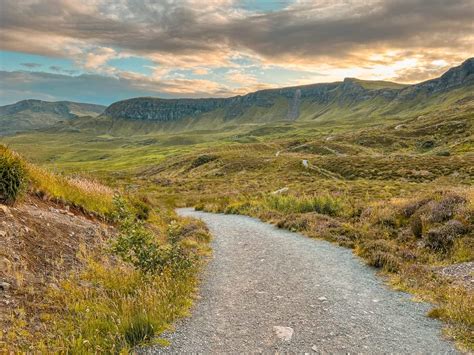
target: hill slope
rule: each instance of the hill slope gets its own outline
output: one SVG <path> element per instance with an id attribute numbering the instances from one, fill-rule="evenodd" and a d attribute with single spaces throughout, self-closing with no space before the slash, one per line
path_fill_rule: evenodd
<path id="1" fill-rule="evenodd" d="M 103 115 L 115 121 L 126 120 L 137 120 L 158 123 L 160 127 L 179 129 L 199 129 L 225 127 L 231 124 L 250 123 L 262 123 L 280 121 L 327 121 L 343 117 L 347 120 L 370 121 L 381 117 L 396 118 L 419 112 L 431 111 L 461 102 L 474 100 L 472 93 L 474 86 L 474 58 L 470 58 L 461 65 L 451 69 L 439 78 L 413 85 L 402 85 L 393 83 L 376 81 L 366 81 L 348 78 L 341 82 L 318 84 L 259 91 L 242 96 L 226 98 L 194 99 L 181 99 L 137 98 L 116 102 L 108 107 Z"/>
<path id="2" fill-rule="evenodd" d="M 13 104 L 0 107 L 0 135 L 4 135 L 19 132 L 45 128 L 62 121 L 84 116 L 97 116 L 104 111 L 105 106 L 92 104 L 71 102 L 67 101 L 51 102 L 36 100 L 24 100 Z"/>

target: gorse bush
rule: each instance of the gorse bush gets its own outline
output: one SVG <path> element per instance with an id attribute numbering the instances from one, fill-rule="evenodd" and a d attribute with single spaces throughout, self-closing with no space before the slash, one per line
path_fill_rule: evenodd
<path id="1" fill-rule="evenodd" d="M 21 159 L 4 146 L 0 145 L 0 203 L 13 204 L 17 199 L 21 193 L 26 188 L 27 174 L 25 165 Z"/>
<path id="2" fill-rule="evenodd" d="M 343 210 L 342 202 L 340 200 L 329 195 L 325 195 L 309 197 L 299 197 L 288 195 L 270 195 L 265 200 L 266 204 L 269 208 L 280 212 L 289 213 L 300 213 L 315 212 L 332 216 L 337 215 Z"/>

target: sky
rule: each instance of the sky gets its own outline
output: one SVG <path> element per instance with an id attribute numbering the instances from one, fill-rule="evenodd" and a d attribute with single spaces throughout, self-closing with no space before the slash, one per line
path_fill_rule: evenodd
<path id="1" fill-rule="evenodd" d="M 67 100 L 108 105 L 118 100 L 139 96 L 174 97 L 226 97 L 268 88 L 337 81 L 350 77 L 371 80 L 386 80 L 404 83 L 414 83 L 436 77 L 474 55 L 474 0 L 184 0 L 0 0 L 0 106 L 29 98 L 52 101 Z"/>

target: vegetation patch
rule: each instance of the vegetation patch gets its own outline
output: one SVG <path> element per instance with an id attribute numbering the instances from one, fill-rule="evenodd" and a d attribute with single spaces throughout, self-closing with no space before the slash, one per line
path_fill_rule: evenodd
<path id="1" fill-rule="evenodd" d="M 15 300 L 7 310 L 11 314 L 0 312 L 0 319 L 3 330 L 0 334 L 0 346 L 8 352 L 81 353 L 125 353 L 142 344 L 153 342 L 164 344 L 157 336 L 169 327 L 178 318 L 188 313 L 197 284 L 197 274 L 208 252 L 209 233 L 202 222 L 176 216 L 172 210 L 155 208 L 153 203 L 142 198 L 128 199 L 117 195 L 113 198 L 111 190 L 102 185 L 80 179 L 54 175 L 25 162 L 27 172 L 31 178 L 30 194 L 26 196 L 24 204 L 11 212 L 6 207 L 1 217 L 8 227 L 1 255 L 16 255 L 23 265 L 20 269 L 6 257 L 1 257 L 2 266 L 0 277 L 7 280 L 9 299 Z M 93 215 L 78 214 L 76 210 L 63 208 L 72 204 L 97 214 L 107 212 L 107 220 L 115 226 L 108 225 Z M 40 191 L 43 196 L 56 196 L 64 199 L 61 205 L 54 204 L 51 197 L 39 200 Z M 92 198 L 109 197 L 111 205 L 93 203 Z M 28 241 L 26 248 L 18 249 L 17 238 Z M 36 221 L 39 214 L 45 221 Z M 113 232 L 105 233 L 104 228 Z"/>
<path id="2" fill-rule="evenodd" d="M 0 202 L 6 204 L 13 204 L 24 191 L 26 186 L 27 176 L 25 165 L 19 156 L 15 154 L 2 145 L 0 145 Z"/>
<path id="3" fill-rule="evenodd" d="M 214 155 L 212 155 L 204 154 L 199 156 L 194 160 L 192 161 L 191 166 L 192 169 L 196 168 L 200 166 L 208 163 L 217 159 L 218 157 Z"/>

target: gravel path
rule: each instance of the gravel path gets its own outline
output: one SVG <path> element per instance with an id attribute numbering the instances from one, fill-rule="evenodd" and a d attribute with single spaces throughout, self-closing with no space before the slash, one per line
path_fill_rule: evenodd
<path id="1" fill-rule="evenodd" d="M 191 317 L 178 322 L 175 333 L 167 335 L 172 344 L 169 348 L 148 348 L 147 353 L 167 352 L 174 353 L 192 352 L 205 353 L 293 352 L 302 353 L 318 352 L 329 353 L 428 353 L 432 354 L 455 353 L 454 345 L 441 339 L 440 323 L 425 316 L 428 305 L 411 301 L 409 295 L 389 290 L 374 273 L 372 269 L 364 265 L 348 250 L 323 241 L 313 240 L 295 233 L 284 231 L 249 217 L 196 212 L 191 209 L 180 209 L 179 213 L 184 216 L 198 217 L 206 223 L 214 236 L 213 244 L 214 254 L 204 273 L 200 293 Z"/>

